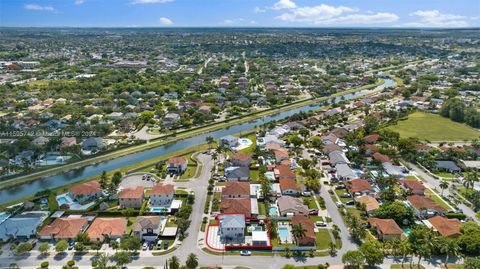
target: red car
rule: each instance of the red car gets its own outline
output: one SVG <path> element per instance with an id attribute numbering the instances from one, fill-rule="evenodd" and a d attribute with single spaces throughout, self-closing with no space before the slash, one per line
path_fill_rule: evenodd
<path id="1" fill-rule="evenodd" d="M 309 213 L 309 215 L 318 215 L 318 212 L 320 211 L 316 210 L 310 210 Z"/>

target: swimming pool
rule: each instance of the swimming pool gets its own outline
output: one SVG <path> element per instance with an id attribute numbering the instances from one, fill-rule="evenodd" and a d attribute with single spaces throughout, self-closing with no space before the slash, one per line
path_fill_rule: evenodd
<path id="1" fill-rule="evenodd" d="M 69 204 L 69 202 L 67 198 L 63 196 L 59 196 L 58 198 L 57 196 L 57 202 L 59 205 L 68 204 Z"/>
<path id="2" fill-rule="evenodd" d="M 169 209 L 164 207 L 152 207 L 150 211 L 154 213 L 165 213 L 169 211 Z"/>
<path id="3" fill-rule="evenodd" d="M 282 242 L 287 242 L 288 240 L 288 228 L 286 227 L 279 227 L 278 229 L 278 233 L 280 238 Z"/>
<path id="4" fill-rule="evenodd" d="M 410 233 L 410 229 L 406 228 L 407 229 L 403 229 L 403 233 L 408 236 Z"/>
<path id="5" fill-rule="evenodd" d="M 278 208 L 276 207 L 270 207 L 269 210 L 269 215 L 272 216 L 277 216 L 279 215 Z"/>

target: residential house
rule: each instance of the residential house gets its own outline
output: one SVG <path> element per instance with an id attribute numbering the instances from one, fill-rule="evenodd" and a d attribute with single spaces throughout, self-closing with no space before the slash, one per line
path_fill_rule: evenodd
<path id="1" fill-rule="evenodd" d="M 403 231 L 393 219 L 384 219 L 374 218 L 372 217 L 368 219 L 369 226 L 375 229 L 377 234 L 377 238 L 382 241 L 388 241 L 401 240 L 403 233 Z"/>
<path id="2" fill-rule="evenodd" d="M 277 163 L 279 163 L 284 160 L 288 160 L 289 159 L 289 155 L 287 151 L 282 149 L 277 149 L 279 150 L 274 150 L 275 159 Z"/>
<path id="3" fill-rule="evenodd" d="M 219 227 L 218 232 L 220 236 L 222 241 L 229 241 L 234 240 L 238 238 L 243 240 L 245 236 L 245 230 L 246 226 L 245 215 L 241 214 L 223 214 L 218 217 L 219 221 Z"/>
<path id="4" fill-rule="evenodd" d="M 123 218 L 119 217 L 115 218 L 106 218 L 96 217 L 88 229 L 87 233 L 90 238 L 94 240 L 98 240 L 102 241 L 106 238 L 112 239 L 114 240 L 122 237 L 126 234 L 127 228 L 127 218 Z"/>
<path id="5" fill-rule="evenodd" d="M 436 161 L 435 167 L 440 170 L 443 171 L 445 171 L 451 173 L 459 173 L 463 170 L 461 168 L 457 166 L 455 162 L 451 161 Z"/>
<path id="6" fill-rule="evenodd" d="M 307 216 L 301 215 L 296 215 L 292 217 L 291 222 L 292 226 L 295 225 L 300 225 L 304 228 L 305 232 L 304 236 L 298 240 L 297 244 L 304 246 L 311 246 L 315 245 L 316 239 L 315 230 L 315 226 L 312 220 L 310 220 Z"/>
<path id="7" fill-rule="evenodd" d="M 77 234 L 81 232 L 85 231 L 88 225 L 88 219 L 84 217 L 62 217 L 60 218 L 56 218 L 53 222 L 49 224 L 44 226 L 38 233 L 40 239 L 49 240 L 53 239 L 56 240 L 74 240 Z"/>
<path id="8" fill-rule="evenodd" d="M 460 228 L 461 224 L 460 220 L 456 219 L 450 219 L 440 216 L 435 216 L 423 222 L 427 224 L 427 226 L 432 228 L 444 237 L 455 238 L 461 235 L 461 231 Z"/>
<path id="9" fill-rule="evenodd" d="M 380 135 L 378 134 L 370 134 L 372 135 L 368 135 L 364 137 L 364 142 L 368 144 L 373 144 L 377 143 L 380 137 Z"/>
<path id="10" fill-rule="evenodd" d="M 74 146 L 78 143 L 76 143 L 76 138 L 74 137 L 62 137 L 61 141 L 60 148 L 63 148 L 62 149 Z"/>
<path id="11" fill-rule="evenodd" d="M 228 135 L 229 136 L 225 136 L 221 138 L 220 139 L 220 145 L 224 147 L 227 147 L 231 149 L 237 147 L 239 143 L 239 138 L 234 136 Z"/>
<path id="12" fill-rule="evenodd" d="M 103 138 L 99 137 L 91 137 L 89 138 L 88 138 L 82 142 L 82 149 L 87 151 L 98 150 L 102 149 L 104 147 L 104 143 Z"/>
<path id="13" fill-rule="evenodd" d="M 303 203 L 301 199 L 296 197 L 288 196 L 282 196 L 277 199 L 277 203 L 279 210 L 279 211 L 282 216 L 293 215 L 308 215 L 309 211 L 309 208 L 305 205 Z"/>
<path id="14" fill-rule="evenodd" d="M 149 204 L 150 207 L 156 207 L 169 208 L 174 198 L 175 191 L 174 190 L 174 185 L 170 184 L 165 184 L 159 183 L 155 185 L 154 185 L 150 193 Z"/>
<path id="15" fill-rule="evenodd" d="M 169 159 L 168 158 L 167 167 L 167 173 L 172 174 L 180 175 L 184 173 L 184 172 L 187 168 L 188 162 L 189 161 L 182 157 L 173 157 Z"/>
<path id="16" fill-rule="evenodd" d="M 401 187 L 406 190 L 409 190 L 412 194 L 417 195 L 421 195 L 422 197 L 425 193 L 425 190 L 426 188 L 421 181 L 415 180 L 400 180 L 399 182 Z"/>
<path id="17" fill-rule="evenodd" d="M 239 167 L 233 166 L 231 167 L 226 167 L 224 173 L 227 180 L 228 181 L 248 181 L 250 177 L 250 168 L 248 167 Z"/>
<path id="18" fill-rule="evenodd" d="M 226 214 L 235 213 L 239 213 L 244 214 L 247 216 L 251 216 L 252 212 L 252 205 L 251 198 L 223 198 L 220 204 L 221 212 Z"/>
<path id="19" fill-rule="evenodd" d="M 283 165 L 279 165 L 275 167 L 274 172 L 275 178 L 279 180 L 283 179 L 296 180 L 296 176 L 294 172 L 291 170 L 289 166 Z"/>
<path id="20" fill-rule="evenodd" d="M 391 162 L 390 158 L 386 155 L 382 154 L 378 152 L 377 152 L 373 154 L 372 158 L 377 161 L 381 162 L 382 164 L 385 163 L 391 163 Z"/>
<path id="21" fill-rule="evenodd" d="M 118 195 L 119 203 L 120 208 L 132 208 L 137 209 L 141 208 L 143 203 L 144 197 L 144 187 L 142 186 L 138 186 L 134 188 L 126 188 L 120 191 Z"/>
<path id="22" fill-rule="evenodd" d="M 152 241 L 156 241 L 161 233 L 162 224 L 161 223 L 161 216 L 138 216 L 132 226 L 132 231 L 133 235 L 139 237 L 142 241 L 146 241 L 150 242 Z"/>
<path id="23" fill-rule="evenodd" d="M 419 218 L 424 218 L 442 214 L 446 211 L 443 207 L 432 200 L 431 199 L 424 196 L 416 195 L 412 195 L 407 197 L 407 200 L 410 205 L 414 210 L 416 214 Z"/>
<path id="24" fill-rule="evenodd" d="M 227 182 L 225 187 L 222 190 L 222 199 L 227 198 L 249 198 L 250 196 L 250 184 L 247 182 Z"/>
<path id="25" fill-rule="evenodd" d="M 280 188 L 283 195 L 299 196 L 301 193 L 301 187 L 297 184 L 295 180 L 287 179 L 280 179 L 279 184 L 280 182 Z"/>
<path id="26" fill-rule="evenodd" d="M 103 194 L 102 190 L 98 181 L 94 180 L 95 181 L 90 181 L 74 185 L 74 186 L 70 187 L 69 191 L 69 195 L 74 199 L 80 202 L 84 202 L 98 198 L 102 196 Z"/>
<path id="27" fill-rule="evenodd" d="M 344 181 L 344 183 L 348 192 L 354 196 L 358 196 L 375 194 L 375 193 L 371 185 L 367 180 L 363 179 L 355 179 L 348 181 Z"/>
<path id="28" fill-rule="evenodd" d="M 342 180 L 353 179 L 357 177 L 352 169 L 346 164 L 345 164 L 341 163 L 343 164 L 338 164 L 335 166 L 336 172 L 336 177 L 340 180 Z"/>
<path id="29" fill-rule="evenodd" d="M 38 211 L 31 211 L 29 212 L 25 212 L 15 216 L 9 218 L 3 221 L 0 225 L 0 240 L 5 242 L 10 239 L 26 240 L 35 236 L 37 232 L 37 228 L 41 225 L 48 216 L 50 212 Z"/>
<path id="30" fill-rule="evenodd" d="M 335 151 L 334 151 L 329 154 L 329 158 L 331 166 L 335 166 L 338 164 L 350 164 L 350 162 L 343 151 L 339 151 L 337 150 Z"/>
<path id="31" fill-rule="evenodd" d="M 379 201 L 378 203 L 377 199 L 372 196 L 368 195 L 363 196 L 355 197 L 355 202 L 360 203 L 365 205 L 366 211 L 368 215 L 373 215 L 375 212 L 380 206 Z"/>
<path id="32" fill-rule="evenodd" d="M 252 159 L 252 155 L 247 153 L 235 153 L 229 158 L 229 162 L 234 166 L 241 167 L 249 167 L 251 163 Z"/>

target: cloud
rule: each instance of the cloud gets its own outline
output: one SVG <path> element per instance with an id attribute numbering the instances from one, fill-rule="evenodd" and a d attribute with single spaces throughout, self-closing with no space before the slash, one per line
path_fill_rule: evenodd
<path id="1" fill-rule="evenodd" d="M 161 17 L 159 20 L 159 23 L 162 25 L 172 25 L 173 23 L 174 22 L 170 19 L 165 17 Z"/>
<path id="2" fill-rule="evenodd" d="M 58 12 L 54 7 L 50 6 L 44 6 L 36 4 L 25 4 L 24 7 L 24 9 L 34 11 L 44 11 L 56 13 Z"/>
<path id="3" fill-rule="evenodd" d="M 85 3 L 85 0 L 76 0 L 74 1 L 75 5 L 81 5 Z"/>
<path id="4" fill-rule="evenodd" d="M 174 0 L 132 0 L 131 3 L 132 4 L 155 4 L 172 2 Z"/>
<path id="5" fill-rule="evenodd" d="M 254 12 L 257 13 L 265 13 L 266 11 L 266 9 L 263 9 L 259 7 L 255 7 Z"/>
<path id="6" fill-rule="evenodd" d="M 469 25 L 467 21 L 468 17 L 461 15 L 442 13 L 437 10 L 418 10 L 408 15 L 419 18 L 419 22 L 412 22 L 403 24 L 403 26 L 412 27 L 464 27 Z"/>
<path id="7" fill-rule="evenodd" d="M 272 8 L 276 10 L 285 9 L 291 9 L 296 8 L 296 3 L 290 0 L 280 0 L 274 4 Z"/>
<path id="8" fill-rule="evenodd" d="M 241 25 L 252 24 L 256 24 L 258 23 L 254 20 L 249 20 L 242 18 L 237 18 L 233 19 L 227 19 L 222 22 L 222 24 L 227 25 Z"/>
<path id="9" fill-rule="evenodd" d="M 332 6 L 324 4 L 322 4 L 315 6 L 308 6 L 295 8 L 288 12 L 276 17 L 276 19 L 293 23 L 305 23 L 319 25 L 355 25 L 362 24 L 364 25 L 382 23 L 388 23 L 397 21 L 399 18 L 396 14 L 384 12 L 375 13 L 369 12 L 364 14 L 359 12 L 357 9 L 344 6 Z"/>

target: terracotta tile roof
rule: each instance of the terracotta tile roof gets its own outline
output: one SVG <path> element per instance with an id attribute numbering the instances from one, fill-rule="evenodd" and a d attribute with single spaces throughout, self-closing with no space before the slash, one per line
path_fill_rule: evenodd
<path id="1" fill-rule="evenodd" d="M 419 151 L 425 151 L 430 149 L 431 147 L 425 144 L 416 144 L 415 147 L 416 150 Z"/>
<path id="2" fill-rule="evenodd" d="M 407 199 L 410 203 L 412 206 L 418 210 L 427 209 L 433 209 L 437 211 L 442 212 L 446 211 L 443 207 L 435 202 L 429 198 L 422 196 L 416 195 L 412 195 L 407 197 Z"/>
<path id="3" fill-rule="evenodd" d="M 118 195 L 118 198 L 123 199 L 138 199 L 143 197 L 144 193 L 144 187 L 142 186 L 138 186 L 135 188 L 126 188 L 121 191 Z"/>
<path id="4" fill-rule="evenodd" d="M 185 164 L 186 160 L 185 158 L 181 157 L 173 157 L 168 159 L 168 164 L 171 165 L 181 165 Z"/>
<path id="5" fill-rule="evenodd" d="M 288 158 L 289 156 L 288 152 L 284 150 L 275 150 L 274 153 L 275 153 L 275 157 L 278 158 Z"/>
<path id="6" fill-rule="evenodd" d="M 277 143 L 273 142 L 269 142 L 267 143 L 265 148 L 268 150 L 277 150 L 282 149 L 282 146 Z"/>
<path id="7" fill-rule="evenodd" d="M 41 236 L 51 236 L 57 239 L 73 239 L 82 229 L 87 223 L 88 219 L 86 218 L 70 218 L 58 218 L 54 220 L 51 224 L 45 226 L 37 233 Z"/>
<path id="8" fill-rule="evenodd" d="M 379 148 L 378 147 L 378 146 L 370 144 L 365 144 L 367 145 L 364 145 L 365 150 L 368 150 L 373 152 L 377 152 Z"/>
<path id="9" fill-rule="evenodd" d="M 411 190 L 416 191 L 421 191 L 426 189 L 426 188 L 423 184 L 423 183 L 417 180 L 400 180 L 400 184 Z"/>
<path id="10" fill-rule="evenodd" d="M 367 212 L 370 211 L 372 211 L 377 209 L 381 206 L 380 205 L 377 200 L 374 197 L 367 195 L 363 196 L 357 197 L 355 199 L 356 202 L 365 204 Z"/>
<path id="11" fill-rule="evenodd" d="M 380 137 L 380 135 L 378 134 L 370 134 L 372 135 L 368 135 L 364 137 L 364 141 L 368 143 L 374 143 L 378 141 Z"/>
<path id="12" fill-rule="evenodd" d="M 222 196 L 235 196 L 242 195 L 240 196 L 250 195 L 250 183 L 246 182 L 227 182 L 225 187 L 222 190 Z"/>
<path id="13" fill-rule="evenodd" d="M 315 242 L 316 241 L 316 237 L 314 229 L 315 226 L 312 220 L 310 220 L 307 216 L 301 215 L 296 215 L 292 217 L 291 221 L 292 225 L 294 225 L 301 224 L 302 226 L 305 230 L 305 236 L 299 240 L 301 245 L 311 244 Z"/>
<path id="14" fill-rule="evenodd" d="M 386 155 L 385 155 L 377 152 L 373 154 L 373 159 L 377 160 L 383 163 L 387 162 L 391 162 L 390 158 Z"/>
<path id="15" fill-rule="evenodd" d="M 283 160 L 279 163 L 282 165 L 289 166 L 291 165 L 291 160 L 287 159 Z"/>
<path id="16" fill-rule="evenodd" d="M 373 227 L 378 228 L 381 232 L 382 234 L 387 235 L 402 235 L 403 231 L 393 219 L 385 219 L 373 218 L 373 217 L 368 219 L 369 224 Z"/>
<path id="17" fill-rule="evenodd" d="M 220 205 L 223 213 L 243 213 L 250 214 L 251 212 L 251 202 L 250 198 L 223 198 Z"/>
<path id="18" fill-rule="evenodd" d="M 243 153 L 239 152 L 231 156 L 231 159 L 242 161 L 247 161 L 252 159 L 252 154 L 247 153 Z"/>
<path id="19" fill-rule="evenodd" d="M 344 182 L 347 189 L 350 193 L 353 193 L 365 191 L 372 191 L 373 193 L 373 189 L 368 181 L 364 179 L 354 179 L 352 180 Z"/>
<path id="20" fill-rule="evenodd" d="M 83 195 L 83 196 L 96 194 L 102 191 L 100 185 L 98 181 L 90 181 L 84 183 L 78 184 L 71 187 L 70 186 L 69 192 L 73 194 L 75 196 Z"/>
<path id="21" fill-rule="evenodd" d="M 127 227 L 127 218 L 99 218 L 97 217 L 90 226 L 87 231 L 90 238 L 95 239 L 102 239 L 106 235 L 114 236 L 115 237 L 122 236 L 126 233 Z"/>
<path id="22" fill-rule="evenodd" d="M 159 183 L 155 185 L 154 185 L 150 193 L 150 195 L 166 195 L 174 193 L 174 185 L 170 184 L 165 184 Z"/>
<path id="23" fill-rule="evenodd" d="M 292 179 L 292 180 L 296 178 L 296 177 L 295 173 L 291 170 L 289 166 L 282 165 L 278 165 L 275 169 L 277 174 L 278 174 L 279 179 L 287 178 L 288 179 Z"/>
<path id="24" fill-rule="evenodd" d="M 300 186 L 297 184 L 295 180 L 289 179 L 280 179 L 279 181 L 280 185 L 280 189 L 283 191 L 288 190 L 294 190 L 300 192 L 301 190 Z"/>
<path id="25" fill-rule="evenodd" d="M 433 227 L 443 236 L 448 237 L 456 237 L 460 235 L 461 235 L 460 227 L 461 223 L 460 220 L 456 219 L 449 219 L 444 217 L 438 216 L 436 216 L 429 219 L 428 220 Z"/>

